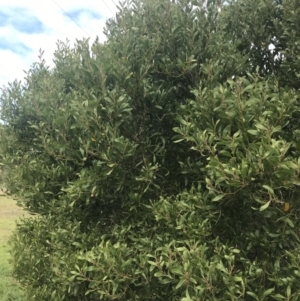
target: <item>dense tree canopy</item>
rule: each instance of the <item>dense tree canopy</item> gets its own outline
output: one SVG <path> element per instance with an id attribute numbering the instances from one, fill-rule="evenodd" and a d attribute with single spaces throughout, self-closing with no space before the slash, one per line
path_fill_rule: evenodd
<path id="1" fill-rule="evenodd" d="M 2 89 L 1 100 L 1 163 L 6 172 L 6 185 L 26 210 L 33 214 L 32 218 L 21 220 L 11 241 L 14 275 L 27 292 L 29 300 L 78 301 L 109 300 L 300 300 L 300 204 L 299 174 L 300 160 L 300 0 L 132 0 L 122 4 L 115 18 L 108 21 L 105 30 L 108 41 L 102 44 L 96 40 L 91 48 L 87 40 L 77 41 L 73 48 L 67 42 L 58 42 L 53 69 L 48 68 L 42 57 L 28 72 L 24 84 L 13 82 Z"/>

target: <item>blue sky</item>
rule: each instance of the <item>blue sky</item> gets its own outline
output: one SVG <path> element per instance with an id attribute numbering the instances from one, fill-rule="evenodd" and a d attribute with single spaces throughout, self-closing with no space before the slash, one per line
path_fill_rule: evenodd
<path id="1" fill-rule="evenodd" d="M 86 38 L 90 37 L 91 44 L 98 34 L 100 42 L 106 41 L 102 31 L 107 19 L 114 16 L 117 10 L 114 3 L 118 4 L 118 0 L 25 0 L 0 0 L 0 87 L 16 79 L 21 80 L 24 78 L 25 74 L 23 70 L 28 70 L 32 64 L 38 60 L 39 49 L 44 50 L 44 58 L 49 66 L 53 67 L 53 54 L 56 48 L 56 44 L 57 40 L 65 41 L 69 39 L 72 46 L 76 39 Z"/>

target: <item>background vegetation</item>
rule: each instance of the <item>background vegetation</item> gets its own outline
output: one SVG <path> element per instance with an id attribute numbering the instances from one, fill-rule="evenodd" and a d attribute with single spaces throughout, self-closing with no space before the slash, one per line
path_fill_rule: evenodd
<path id="1" fill-rule="evenodd" d="M 72 49 L 68 43 L 58 42 L 54 68 L 50 71 L 42 57 L 28 72 L 25 84 L 11 83 L 3 91 L 1 98 L 1 119 L 5 122 L 0 144 L 4 147 L 0 159 L 7 172 L 7 186 L 27 211 L 39 216 L 21 221 L 12 239 L 13 270 L 15 276 L 33 300 L 182 300 L 300 300 L 299 197 L 299 145 L 300 4 L 299 0 L 238 0 L 234 1 L 150 0 L 134 0 L 122 5 L 115 19 L 108 20 L 106 28 L 107 41 L 104 45 L 95 41 L 91 49 L 86 41 L 78 41 Z"/>

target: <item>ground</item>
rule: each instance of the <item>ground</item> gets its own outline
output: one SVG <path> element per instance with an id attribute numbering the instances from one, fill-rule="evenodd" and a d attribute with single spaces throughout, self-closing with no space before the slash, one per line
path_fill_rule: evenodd
<path id="1" fill-rule="evenodd" d="M 13 198 L 8 196 L 3 193 L 0 193 L 0 301 L 21 301 L 25 300 L 22 296 L 22 294 L 16 282 L 10 277 L 11 269 L 9 263 L 9 254 L 7 242 L 15 226 L 15 223 L 18 218 L 26 215 L 22 209 L 16 205 L 16 203 Z"/>

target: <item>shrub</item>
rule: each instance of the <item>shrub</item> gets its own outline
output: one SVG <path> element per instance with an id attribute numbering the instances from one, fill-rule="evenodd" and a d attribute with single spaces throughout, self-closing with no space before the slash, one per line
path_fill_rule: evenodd
<path id="1" fill-rule="evenodd" d="M 8 169 L 7 188 L 18 197 L 25 209 L 39 217 L 21 220 L 12 239 L 14 275 L 26 289 L 28 295 L 35 300 L 269 300 L 299 300 L 300 294 L 299 204 L 299 85 L 296 77 L 299 73 L 299 5 L 297 0 L 275 1 L 271 0 L 205 1 L 134 0 L 122 5 L 115 19 L 108 20 L 105 31 L 108 41 L 103 44 L 96 42 L 90 48 L 87 40 L 78 41 L 72 49 L 68 43 L 58 42 L 54 67 L 51 71 L 42 58 L 28 71 L 24 86 L 15 81 L 3 89 L 1 99 L 4 127 L 2 137 L 2 163 Z M 272 42 L 274 50 L 267 48 Z"/>

